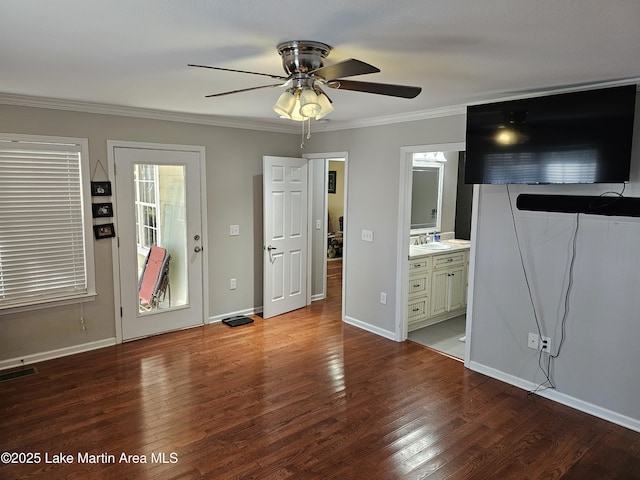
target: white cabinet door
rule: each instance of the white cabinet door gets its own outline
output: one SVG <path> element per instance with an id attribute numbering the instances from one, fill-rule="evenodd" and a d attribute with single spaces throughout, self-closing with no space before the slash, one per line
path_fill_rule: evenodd
<path id="1" fill-rule="evenodd" d="M 456 266 L 458 267 L 453 267 L 448 271 L 447 284 L 448 282 L 447 292 L 448 300 L 447 311 L 450 311 L 460 309 L 464 307 L 466 302 L 466 287 L 465 274 L 466 266 Z"/>
<path id="2" fill-rule="evenodd" d="M 431 316 L 439 315 L 448 311 L 448 293 L 449 283 L 448 281 L 449 269 L 443 269 L 441 270 L 434 270 L 431 282 Z"/>

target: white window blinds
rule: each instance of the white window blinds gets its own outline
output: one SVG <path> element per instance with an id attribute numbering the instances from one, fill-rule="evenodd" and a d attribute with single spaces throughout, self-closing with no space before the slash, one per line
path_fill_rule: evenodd
<path id="1" fill-rule="evenodd" d="M 0 140 L 0 309 L 49 302 L 82 296 L 88 293 L 86 250 L 85 207 L 83 200 L 82 146 L 77 144 L 64 145 L 33 142 Z"/>

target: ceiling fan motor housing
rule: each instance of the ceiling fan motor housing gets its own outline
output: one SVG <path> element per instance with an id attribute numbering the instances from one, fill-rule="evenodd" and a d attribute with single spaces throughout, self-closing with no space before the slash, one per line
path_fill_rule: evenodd
<path id="1" fill-rule="evenodd" d="M 331 50 L 330 46 L 321 42 L 311 41 L 290 41 L 279 44 L 276 51 L 281 55 L 283 67 L 286 73 L 290 75 L 297 73 L 306 73 L 320 68 L 324 66 L 324 61 Z"/>

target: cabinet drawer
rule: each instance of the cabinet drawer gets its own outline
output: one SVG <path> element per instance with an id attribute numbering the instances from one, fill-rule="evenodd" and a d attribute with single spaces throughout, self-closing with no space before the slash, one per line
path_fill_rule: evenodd
<path id="1" fill-rule="evenodd" d="M 427 271 L 422 273 L 414 273 L 409 277 L 408 292 L 410 298 L 422 295 L 428 294 L 430 290 L 430 285 L 431 273 Z"/>
<path id="2" fill-rule="evenodd" d="M 414 272 L 423 271 L 430 271 L 432 264 L 432 257 L 426 257 L 419 259 L 409 261 L 409 273 L 411 276 Z"/>
<path id="3" fill-rule="evenodd" d="M 467 260 L 467 251 L 461 251 L 454 253 L 434 256 L 433 261 L 433 269 L 444 268 L 449 267 L 453 265 L 458 265 L 465 264 Z"/>
<path id="4" fill-rule="evenodd" d="M 427 318 L 429 311 L 429 296 L 423 296 L 409 302 L 408 309 L 408 321 L 410 322 L 419 320 Z"/>

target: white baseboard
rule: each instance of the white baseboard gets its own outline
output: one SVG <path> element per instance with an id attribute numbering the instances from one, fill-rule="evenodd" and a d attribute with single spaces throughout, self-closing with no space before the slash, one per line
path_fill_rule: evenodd
<path id="1" fill-rule="evenodd" d="M 640 420 L 632 418 L 576 398 L 560 392 L 554 389 L 538 390 L 536 394 L 575 409 L 635 431 L 640 432 Z M 534 383 L 487 366 L 474 362 L 469 362 L 470 369 L 527 391 L 534 391 L 538 385 Z"/>
<path id="2" fill-rule="evenodd" d="M 250 315 L 262 313 L 263 309 L 262 307 L 254 307 L 256 308 L 251 308 L 223 314 L 220 315 L 210 316 L 207 323 L 215 323 L 220 322 L 224 319 L 229 317 L 241 315 Z"/>
<path id="3" fill-rule="evenodd" d="M 39 353 L 27 355 L 27 356 L 4 360 L 0 360 L 0 370 L 8 369 L 62 357 L 115 345 L 116 341 L 115 337 L 87 343 Z"/>
<path id="4" fill-rule="evenodd" d="M 394 332 L 379 328 L 356 319 L 346 316 L 344 321 L 349 324 L 378 335 L 388 339 L 396 341 L 396 336 L 395 332 Z"/>
<path id="5" fill-rule="evenodd" d="M 316 301 L 323 300 L 326 298 L 325 294 L 317 294 L 311 296 L 311 300 L 312 302 Z"/>

